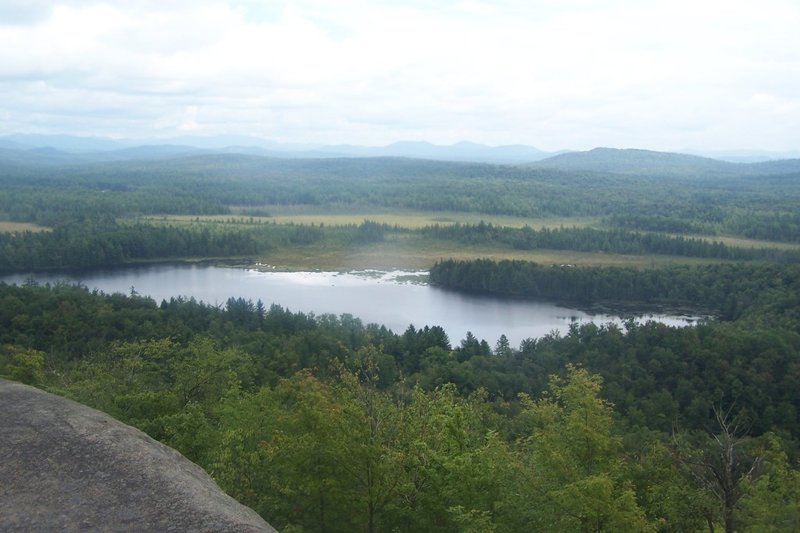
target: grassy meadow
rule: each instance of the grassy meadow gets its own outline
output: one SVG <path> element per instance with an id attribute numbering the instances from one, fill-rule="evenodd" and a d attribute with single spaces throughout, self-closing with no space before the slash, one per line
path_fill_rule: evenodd
<path id="1" fill-rule="evenodd" d="M 0 233 L 12 233 L 35 232 L 51 231 L 51 228 L 31 223 L 23 222 L 0 221 Z"/>
<path id="2" fill-rule="evenodd" d="M 367 220 L 404 229 L 419 229 L 434 225 L 477 224 L 482 221 L 488 224 L 511 227 L 522 227 L 526 225 L 535 228 L 556 228 L 562 226 L 595 227 L 600 224 L 600 219 L 587 217 L 539 218 L 532 218 L 462 212 L 432 212 L 395 210 L 386 212 L 372 211 L 340 213 L 333 211 L 325 212 L 309 209 L 299 210 L 295 208 L 280 206 L 276 208 L 269 208 L 270 216 L 255 216 L 230 214 L 197 216 L 187 215 L 153 216 L 146 218 L 150 220 L 168 221 L 175 223 L 210 222 L 223 223 L 232 222 L 248 224 L 266 223 L 335 226 L 357 225 Z"/>
<path id="3" fill-rule="evenodd" d="M 650 268 L 676 264 L 699 264 L 717 262 L 720 260 L 660 255 L 633 255 L 565 250 L 518 250 L 504 244 L 494 246 L 468 245 L 455 241 L 431 238 L 412 231 L 437 224 L 441 225 L 489 223 L 498 226 L 544 228 L 573 227 L 602 227 L 600 218 L 530 218 L 469 213 L 406 211 L 396 210 L 380 212 L 373 211 L 342 213 L 292 207 L 270 206 L 267 210 L 271 216 L 217 215 L 197 216 L 187 215 L 153 216 L 144 218 L 148 223 L 179 226 L 190 225 L 206 225 L 210 227 L 236 227 L 245 228 L 268 224 L 287 225 L 291 224 L 331 228 L 352 227 L 368 220 L 396 228 L 401 231 L 387 233 L 383 241 L 368 243 L 352 243 L 337 239 L 325 239 L 309 244 L 293 244 L 280 247 L 258 257 L 257 261 L 269 269 L 293 271 L 298 270 L 408 269 L 415 270 L 427 270 L 438 261 L 449 258 L 463 260 L 486 258 L 495 260 L 510 259 L 526 260 L 546 264 L 566 264 L 592 266 L 627 266 Z M 798 249 L 800 245 L 720 236 L 704 236 L 709 241 L 720 241 L 732 246 L 753 247 L 773 247 L 783 249 Z M 691 239 L 699 236 L 685 235 Z"/>
<path id="4" fill-rule="evenodd" d="M 544 264 L 568 264 L 577 265 L 655 267 L 677 264 L 697 264 L 713 262 L 703 259 L 654 255 L 631 255 L 592 253 L 564 250 L 540 250 L 532 251 L 516 250 L 506 246 L 491 247 L 461 244 L 453 241 L 429 239 L 413 234 L 389 235 L 383 242 L 354 245 L 326 242 L 303 245 L 290 246 L 276 250 L 259 258 L 260 262 L 275 270 L 328 270 L 332 271 L 362 269 L 390 270 L 395 269 L 428 270 L 438 261 L 444 259 L 466 260 L 484 258 L 495 260 L 511 259 L 526 260 Z"/>

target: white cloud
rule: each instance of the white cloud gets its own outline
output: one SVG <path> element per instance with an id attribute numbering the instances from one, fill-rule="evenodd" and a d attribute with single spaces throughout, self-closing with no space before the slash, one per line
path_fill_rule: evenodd
<path id="1" fill-rule="evenodd" d="M 675 149 L 687 147 L 789 149 L 799 144 L 800 43 L 795 35 L 800 23 L 800 6 L 788 1 L 741 2 L 635 1 L 514 1 L 462 0 L 439 3 L 348 0 L 339 2 L 171 1 L 140 0 L 131 2 L 0 2 L 0 11 L 15 23 L 0 25 L 0 131 L 43 131 L 126 136 L 166 136 L 189 130 L 200 133 L 244 133 L 287 141 L 383 144 L 406 138 L 448 143 L 466 139 L 494 144 L 523 142 L 548 149 L 593 147 L 599 145 Z"/>

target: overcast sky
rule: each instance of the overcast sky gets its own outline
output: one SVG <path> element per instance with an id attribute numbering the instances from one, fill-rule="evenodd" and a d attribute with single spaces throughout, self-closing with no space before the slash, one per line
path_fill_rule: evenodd
<path id="1" fill-rule="evenodd" d="M 56 133 L 130 138 L 228 134 L 250 135 L 284 142 L 381 145 L 401 140 L 423 140 L 445 145 L 464 140 L 494 145 L 522 143 L 548 150 L 603 146 L 675 150 L 753 149 L 786 151 L 800 148 L 800 4 L 797 0 L 721 1 L 712 0 L 392 1 L 269 1 L 157 0 L 91 1 L 0 0 L 0 135 L 13 132 Z"/>

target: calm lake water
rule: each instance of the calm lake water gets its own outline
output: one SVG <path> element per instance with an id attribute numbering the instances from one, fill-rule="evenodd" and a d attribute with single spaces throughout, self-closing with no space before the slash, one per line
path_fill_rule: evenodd
<path id="1" fill-rule="evenodd" d="M 212 305 L 224 305 L 229 297 L 242 297 L 253 301 L 262 300 L 267 307 L 273 303 L 295 312 L 339 315 L 348 313 L 367 323 L 381 324 L 400 334 L 411 324 L 418 328 L 437 325 L 444 328 L 454 346 L 470 331 L 478 338 L 486 340 L 493 346 L 501 334 L 505 334 L 513 346 L 518 346 L 523 339 L 542 336 L 555 330 L 565 333 L 572 322 L 620 323 L 620 318 L 607 315 L 590 315 L 581 311 L 543 302 L 521 301 L 455 293 L 419 283 L 420 272 L 384 272 L 368 271 L 344 273 L 322 272 L 265 272 L 249 269 L 202 265 L 170 264 L 98 270 L 76 273 L 19 274 L 0 277 L 1 282 L 21 284 L 31 278 L 42 284 L 61 282 L 77 283 L 108 293 L 120 292 L 128 295 L 133 287 L 138 294 L 150 296 L 158 302 L 177 296 L 192 297 Z M 642 320 L 654 319 L 671 325 L 687 325 L 696 318 L 665 315 L 645 315 Z"/>

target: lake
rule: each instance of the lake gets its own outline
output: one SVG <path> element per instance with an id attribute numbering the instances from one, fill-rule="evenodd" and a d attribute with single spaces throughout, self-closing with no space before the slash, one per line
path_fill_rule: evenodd
<path id="1" fill-rule="evenodd" d="M 211 305 L 224 305 L 229 297 L 261 300 L 267 307 L 273 303 L 295 312 L 322 314 L 350 314 L 367 323 L 381 324 L 397 333 L 403 333 L 411 323 L 417 328 L 438 325 L 445 330 L 454 346 L 469 332 L 493 345 L 503 333 L 515 347 L 524 339 L 542 336 L 556 330 L 565 333 L 572 322 L 621 323 L 620 318 L 608 315 L 595 315 L 545 302 L 513 300 L 451 292 L 419 282 L 426 273 L 397 271 L 391 272 L 364 271 L 343 273 L 329 272 L 274 272 L 251 269 L 187 264 L 161 264 L 69 273 L 43 273 L 0 276 L 1 282 L 21 284 L 30 278 L 42 284 L 61 282 L 77 283 L 108 293 L 119 292 L 129 294 L 132 289 L 157 301 L 179 296 L 192 297 Z M 644 315 L 641 320 L 653 319 L 671 325 L 686 325 L 694 321 L 696 317 L 665 315 Z"/>

